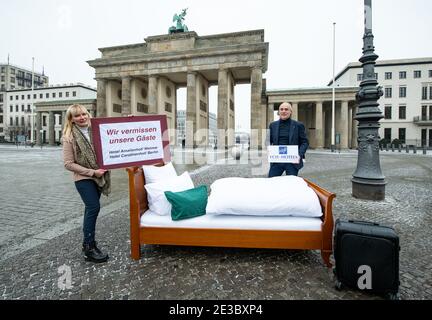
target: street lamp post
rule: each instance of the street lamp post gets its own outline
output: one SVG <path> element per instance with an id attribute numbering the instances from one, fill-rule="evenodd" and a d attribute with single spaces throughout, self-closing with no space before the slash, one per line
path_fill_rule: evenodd
<path id="1" fill-rule="evenodd" d="M 34 56 L 32 59 L 32 77 L 31 82 L 32 80 L 31 98 L 32 103 L 31 104 L 31 118 L 30 116 L 31 127 L 30 138 L 32 146 L 34 142 Z"/>
<path id="2" fill-rule="evenodd" d="M 331 134 L 331 151 L 335 153 L 335 27 L 336 23 L 334 21 L 333 26 L 333 69 L 332 90 L 332 115 Z"/>
<path id="3" fill-rule="evenodd" d="M 378 84 L 374 70 L 375 62 L 378 57 L 374 52 L 372 28 L 372 11 L 371 0 L 364 0 L 365 20 L 365 32 L 363 38 L 363 56 L 358 60 L 362 63 L 363 71 L 363 78 L 356 96 L 358 107 L 355 118 L 358 122 L 358 158 L 356 171 L 353 173 L 352 184 L 352 195 L 357 198 L 372 200 L 383 200 L 385 197 L 385 187 L 386 183 L 385 178 L 381 172 L 379 154 L 379 142 L 380 138 L 378 132 L 380 126 L 379 121 L 383 116 L 377 101 L 383 94 L 382 89 Z"/>

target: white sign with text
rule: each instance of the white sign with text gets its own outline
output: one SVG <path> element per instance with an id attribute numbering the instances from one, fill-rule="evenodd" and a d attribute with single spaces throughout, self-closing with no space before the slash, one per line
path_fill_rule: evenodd
<path id="1" fill-rule="evenodd" d="M 100 137 L 102 148 L 103 165 L 114 165 L 129 162 L 136 162 L 146 160 L 162 159 L 164 154 L 160 121 L 145 121 L 143 122 L 106 123 L 100 125 Z"/>
<path id="2" fill-rule="evenodd" d="M 298 145 L 274 145 L 272 146 L 268 146 L 268 162 L 273 163 L 298 163 L 299 161 Z"/>

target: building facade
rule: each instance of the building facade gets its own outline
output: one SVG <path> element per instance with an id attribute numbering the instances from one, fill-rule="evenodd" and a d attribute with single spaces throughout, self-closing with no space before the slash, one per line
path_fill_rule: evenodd
<path id="1" fill-rule="evenodd" d="M 375 76 L 383 90 L 383 95 L 378 101 L 384 117 L 380 122 L 381 126 L 379 130 L 379 135 L 386 143 L 390 143 L 397 139 L 404 144 L 422 146 L 432 147 L 432 57 L 427 58 L 406 59 L 390 60 L 377 60 L 375 68 Z M 362 67 L 360 63 L 351 63 L 339 73 L 335 79 L 336 88 L 340 86 L 358 86 L 362 79 Z M 330 81 L 329 86 L 333 85 Z"/>
<path id="2" fill-rule="evenodd" d="M 5 112 L 6 92 L 7 90 L 22 89 L 32 88 L 32 70 L 30 70 L 7 63 L 2 63 L 0 66 L 0 142 L 4 140 L 5 125 L 6 119 Z M 34 88 L 38 87 L 47 86 L 49 83 L 49 78 L 42 73 L 42 74 L 34 72 Z"/>
<path id="3" fill-rule="evenodd" d="M 176 141 L 176 145 L 181 146 L 186 146 L 186 110 L 178 110 L 177 113 Z M 209 111 L 209 121 L 208 142 L 208 146 L 214 147 L 217 142 L 217 118 L 215 114 Z"/>
<path id="4" fill-rule="evenodd" d="M 26 136 L 26 140 L 31 140 L 31 128 L 33 119 L 34 138 L 41 137 L 43 143 L 48 142 L 53 145 L 61 140 L 61 130 L 66 109 L 72 104 L 82 101 L 86 103 L 90 100 L 96 100 L 96 89 L 90 87 L 79 83 L 77 84 L 68 84 L 34 88 L 34 90 L 30 89 L 14 89 L 4 92 L 4 126 L 3 139 L 6 141 L 15 142 L 18 135 Z M 50 109 L 46 107 L 47 103 L 51 105 Z M 32 105 L 35 107 L 32 112 Z"/>
<path id="5" fill-rule="evenodd" d="M 261 130 L 267 121 L 266 106 L 263 102 L 263 73 L 267 71 L 268 43 L 264 42 L 264 30 L 250 30 L 241 32 L 203 36 L 199 36 L 194 31 L 147 37 L 143 43 L 99 49 L 103 56 L 87 62 L 95 69 L 97 84 L 97 116 L 111 116 L 155 114 L 166 114 L 170 133 L 170 140 L 172 144 L 176 143 L 175 131 L 177 110 L 176 99 L 176 89 L 183 87 L 187 87 L 186 116 L 186 134 L 185 143 L 187 147 L 209 145 L 209 114 L 208 87 L 214 85 L 218 86 L 217 128 L 224 130 L 225 134 L 218 137 L 217 142 L 220 147 L 226 147 L 235 144 L 235 110 L 234 99 L 235 85 L 239 83 L 251 83 L 251 128 Z M 261 136 L 253 142 L 255 147 L 262 146 Z M 202 132 L 204 136 L 196 135 L 195 132 Z"/>

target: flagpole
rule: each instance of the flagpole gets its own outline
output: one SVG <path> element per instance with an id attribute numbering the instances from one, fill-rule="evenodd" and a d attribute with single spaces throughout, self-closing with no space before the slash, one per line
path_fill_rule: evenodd
<path id="1" fill-rule="evenodd" d="M 34 142 L 34 57 L 32 57 L 32 77 L 31 81 L 32 81 L 31 100 L 32 101 L 31 108 L 31 138 L 30 138 L 32 145 Z"/>
<path id="2" fill-rule="evenodd" d="M 335 27 L 336 23 L 334 21 L 333 24 L 333 71 L 332 92 L 332 117 L 331 138 L 331 151 L 334 152 L 335 150 Z"/>

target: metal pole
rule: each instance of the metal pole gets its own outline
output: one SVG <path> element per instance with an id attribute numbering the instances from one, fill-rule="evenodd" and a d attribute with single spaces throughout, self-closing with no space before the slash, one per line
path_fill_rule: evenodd
<path id="1" fill-rule="evenodd" d="M 357 198 L 372 200 L 381 200 L 385 199 L 385 189 L 386 181 L 381 171 L 379 153 L 379 143 L 380 139 L 378 131 L 380 126 L 379 121 L 383 116 L 378 103 L 378 99 L 383 95 L 382 88 L 378 84 L 374 71 L 375 63 L 378 57 L 374 51 L 372 28 L 372 9 L 371 0 L 364 0 L 365 23 L 365 27 L 363 39 L 363 56 L 358 60 L 362 63 L 363 73 L 363 78 L 360 84 L 360 88 L 356 95 L 358 106 L 355 118 L 358 122 L 358 157 L 356 170 L 353 174 L 352 183 L 352 195 Z"/>
<path id="2" fill-rule="evenodd" d="M 335 150 L 335 27 L 336 23 L 334 21 L 333 24 L 333 71 L 332 92 L 332 118 L 331 139 L 331 151 L 334 152 Z"/>
<path id="3" fill-rule="evenodd" d="M 30 120 L 31 124 L 31 144 L 35 143 L 34 142 L 34 57 L 32 57 L 32 77 L 31 81 L 32 81 L 31 100 L 32 101 L 31 106 L 31 116 Z"/>

